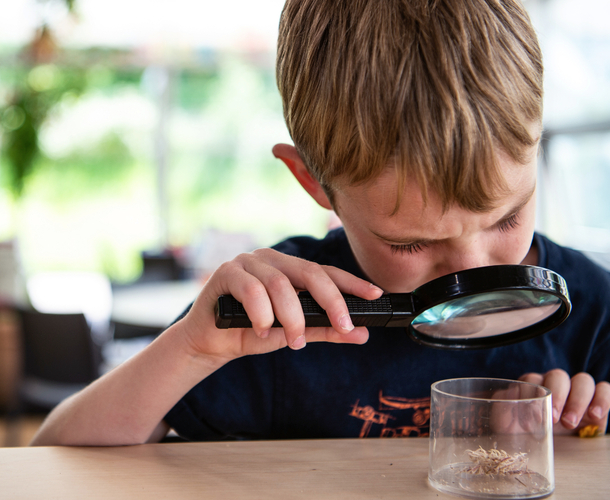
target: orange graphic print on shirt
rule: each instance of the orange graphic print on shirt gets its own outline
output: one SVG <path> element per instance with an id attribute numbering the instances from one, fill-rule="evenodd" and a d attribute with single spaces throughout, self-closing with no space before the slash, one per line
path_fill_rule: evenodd
<path id="1" fill-rule="evenodd" d="M 420 398 L 407 398 L 385 395 L 380 391 L 377 409 L 369 405 L 361 407 L 359 399 L 353 406 L 349 415 L 364 421 L 359 437 L 413 437 L 429 435 L 430 397 Z"/>

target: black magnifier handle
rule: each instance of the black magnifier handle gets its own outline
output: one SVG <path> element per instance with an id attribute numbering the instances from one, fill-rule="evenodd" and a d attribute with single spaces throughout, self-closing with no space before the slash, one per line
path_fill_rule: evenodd
<path id="1" fill-rule="evenodd" d="M 409 325 L 414 315 L 413 299 L 411 293 L 402 293 L 398 294 L 388 294 L 374 300 L 367 300 L 350 295 L 343 294 L 354 326 L 379 327 L 403 327 Z M 218 299 L 216 310 L 216 326 L 223 329 L 232 328 L 244 328 L 251 327 L 251 323 L 242 304 L 230 295 L 221 295 Z M 325 312 L 308 292 L 300 292 L 298 296 L 305 316 L 305 323 L 307 327 L 315 327 L 332 326 Z M 278 327 L 282 326 L 276 318 L 273 327 Z"/>

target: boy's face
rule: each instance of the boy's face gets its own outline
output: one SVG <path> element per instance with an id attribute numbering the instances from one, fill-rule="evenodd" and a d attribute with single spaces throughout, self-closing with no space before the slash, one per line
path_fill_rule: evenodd
<path id="1" fill-rule="evenodd" d="M 395 174 L 390 168 L 373 182 L 363 186 L 350 186 L 335 191 L 335 205 L 357 261 L 369 280 L 388 292 L 409 292 L 428 281 L 446 274 L 470 268 L 504 264 L 537 264 L 537 252 L 531 246 L 534 229 L 537 145 L 531 148 L 526 165 L 518 164 L 507 157 L 501 157 L 499 161 L 509 188 L 509 194 L 502 198 L 491 212 L 475 213 L 453 205 L 444 214 L 439 199 L 431 191 L 425 206 L 417 183 L 407 183 L 398 214 L 392 215 L 396 198 Z"/>

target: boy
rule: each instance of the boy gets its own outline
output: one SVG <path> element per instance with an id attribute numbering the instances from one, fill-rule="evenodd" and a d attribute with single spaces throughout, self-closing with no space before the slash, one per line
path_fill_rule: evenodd
<path id="1" fill-rule="evenodd" d="M 463 376 L 518 377 L 548 386 L 553 392 L 555 430 L 567 432 L 591 423 L 605 432 L 610 399 L 610 276 L 578 253 L 559 247 L 534 232 L 536 156 L 541 131 L 542 101 L 542 63 L 535 35 L 518 0 L 287 0 L 280 26 L 277 74 L 286 120 L 295 145 L 277 145 L 273 150 L 318 204 L 335 210 L 344 225 L 322 240 L 300 237 L 238 257 L 215 271 L 190 309 L 145 350 L 57 407 L 47 419 L 32 444 L 118 445 L 160 440 L 171 427 L 187 439 L 244 438 L 289 438 L 426 435 L 428 422 L 430 384 L 439 379 Z M 566 277 L 573 301 L 573 313 L 563 325 L 541 337 L 502 348 L 465 352 L 438 351 L 412 343 L 402 329 L 353 328 L 341 291 L 374 300 L 384 292 L 406 292 L 440 275 L 485 265 L 521 263 L 548 266 Z M 243 303 L 254 325 L 251 329 L 216 330 L 213 308 L 220 294 L 232 294 Z M 328 314 L 334 328 L 306 328 L 295 289 L 307 289 Z M 284 328 L 270 328 L 275 314 Z"/>

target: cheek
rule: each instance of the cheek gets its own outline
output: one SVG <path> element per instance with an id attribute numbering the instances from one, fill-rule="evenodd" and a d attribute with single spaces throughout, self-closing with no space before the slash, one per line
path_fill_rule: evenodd
<path id="1" fill-rule="evenodd" d="M 388 245 L 373 245 L 366 248 L 366 254 L 357 260 L 366 263 L 362 268 L 370 280 L 387 292 L 399 293 L 409 292 L 426 281 L 426 271 L 427 267 L 425 254 L 421 253 L 411 255 L 407 254 L 393 253 Z"/>
<path id="2" fill-rule="evenodd" d="M 533 236 L 533 227 L 531 230 L 522 225 L 518 231 L 512 231 L 507 233 L 503 233 L 495 242 L 493 246 L 493 253 L 490 255 L 491 259 L 491 264 L 520 264 L 526 256 L 530 250 Z"/>
<path id="3" fill-rule="evenodd" d="M 533 216 L 526 218 L 521 225 L 514 239 L 515 251 L 521 253 L 523 257 L 527 254 L 531 246 L 535 228 L 535 218 Z"/>

